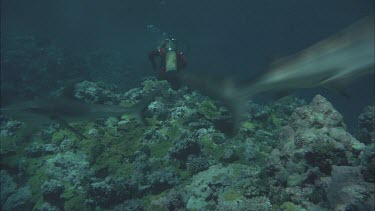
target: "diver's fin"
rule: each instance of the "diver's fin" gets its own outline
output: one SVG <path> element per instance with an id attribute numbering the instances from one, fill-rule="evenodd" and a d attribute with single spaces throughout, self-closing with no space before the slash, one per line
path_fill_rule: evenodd
<path id="1" fill-rule="evenodd" d="M 65 120 L 56 115 L 52 115 L 54 116 L 50 116 L 50 118 L 60 124 L 60 126 L 61 126 L 67 129 L 76 135 L 79 139 L 84 140 L 85 140 L 89 139 L 76 129 L 68 124 Z"/>

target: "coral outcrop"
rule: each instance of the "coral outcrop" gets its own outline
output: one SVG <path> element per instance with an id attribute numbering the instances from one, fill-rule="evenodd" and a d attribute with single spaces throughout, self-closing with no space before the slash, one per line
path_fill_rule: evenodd
<path id="1" fill-rule="evenodd" d="M 152 100 L 144 111 L 146 124 L 140 124 L 129 114 L 92 121 L 75 122 L 71 126 L 86 136 L 88 140 L 81 140 L 68 130 L 53 124 L 36 133 L 32 139 L 19 138 L 20 121 L 1 117 L 1 190 L 1 206 L 3 210 L 190 210 L 357 210 L 373 210 L 375 180 L 374 176 L 375 154 L 372 141 L 367 141 L 372 137 L 371 124 L 371 109 L 367 108 L 359 118 L 361 130 L 357 139 L 347 132 L 343 117 L 325 97 L 316 95 L 309 104 L 295 97 L 285 98 L 263 105 L 248 101 L 244 120 L 240 125 L 238 135 L 228 134 L 224 126 L 230 113 L 223 104 L 186 88 L 172 90 L 166 81 L 149 78 L 142 82 L 142 86 L 124 92 L 115 87 L 96 82 L 85 81 L 74 84 L 74 96 L 78 100 L 99 104 L 109 104 L 121 106 L 129 106 L 153 95 Z"/>

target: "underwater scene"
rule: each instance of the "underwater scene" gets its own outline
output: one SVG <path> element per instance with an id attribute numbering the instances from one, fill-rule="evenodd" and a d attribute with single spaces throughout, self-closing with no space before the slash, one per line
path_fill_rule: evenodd
<path id="1" fill-rule="evenodd" d="M 208 0 L 136 0 L 99 0 L 1 0 L 1 96 L 0 119 L 0 210 L 9 211 L 123 211 L 210 211 L 375 211 L 375 114 L 374 71 L 374 4 L 373 0 L 307 0 L 303 1 L 239 0 L 234 1 Z"/>

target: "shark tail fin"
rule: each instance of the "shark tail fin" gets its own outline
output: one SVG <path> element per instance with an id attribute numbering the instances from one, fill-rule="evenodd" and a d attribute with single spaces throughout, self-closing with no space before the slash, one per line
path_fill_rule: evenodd
<path id="1" fill-rule="evenodd" d="M 134 117 L 137 122 L 142 124 L 143 125 L 147 125 L 147 122 L 145 118 L 145 112 L 148 107 L 148 106 L 155 98 L 158 93 L 159 92 L 155 90 L 147 95 L 144 99 L 140 100 L 138 103 L 133 106 L 132 105 L 133 113 Z"/>
<path id="2" fill-rule="evenodd" d="M 242 96 L 241 94 L 241 90 L 237 87 L 233 80 L 229 79 L 224 81 L 220 84 L 221 89 L 217 89 L 218 91 L 218 95 L 217 99 L 223 102 L 223 103 L 227 108 L 232 116 L 231 121 L 231 127 L 229 131 L 233 134 L 237 134 L 240 128 L 241 121 L 245 120 L 244 119 L 245 114 L 246 110 L 245 107 L 247 98 Z"/>
<path id="3" fill-rule="evenodd" d="M 227 107 L 232 117 L 231 120 L 231 128 L 228 128 L 227 131 L 231 131 L 232 134 L 235 134 L 239 131 L 240 123 L 243 119 L 245 112 L 245 107 L 247 98 L 238 87 L 233 79 L 222 78 L 206 77 L 202 75 L 197 75 L 189 73 L 181 73 L 179 76 L 181 81 L 190 88 L 195 89 L 212 98 L 220 101 Z"/>

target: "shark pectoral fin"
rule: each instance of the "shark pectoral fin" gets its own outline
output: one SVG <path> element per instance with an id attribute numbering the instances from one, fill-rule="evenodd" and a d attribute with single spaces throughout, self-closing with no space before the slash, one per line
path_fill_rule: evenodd
<path id="1" fill-rule="evenodd" d="M 275 100 L 279 100 L 292 94 L 295 90 L 284 90 L 286 91 L 282 91 L 276 92 L 274 98 Z"/>
<path id="2" fill-rule="evenodd" d="M 67 129 L 76 135 L 79 139 L 84 140 L 85 140 L 89 139 L 76 129 L 68 124 L 65 120 L 59 117 L 60 116 L 52 115 L 54 116 L 50 116 L 50 118 L 60 124 L 60 126 L 61 126 Z"/>
<path id="3" fill-rule="evenodd" d="M 352 79 L 350 78 L 331 78 L 321 82 L 322 86 L 327 89 L 332 90 L 347 98 L 349 98 L 351 97 L 347 92 L 345 88 L 352 82 Z"/>
<path id="4" fill-rule="evenodd" d="M 351 95 L 347 92 L 346 87 L 349 83 L 350 82 L 345 83 L 341 82 L 336 82 L 334 83 L 328 84 L 324 86 L 326 88 L 334 91 L 338 93 L 342 96 L 349 99 L 350 97 L 351 99 Z"/>

